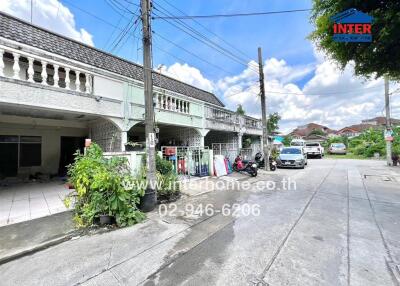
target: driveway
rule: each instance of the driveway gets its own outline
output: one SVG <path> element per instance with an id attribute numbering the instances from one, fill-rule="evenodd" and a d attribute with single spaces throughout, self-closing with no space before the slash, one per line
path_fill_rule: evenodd
<path id="1" fill-rule="evenodd" d="M 64 182 L 56 180 L 57 181 L 41 182 L 20 183 L 7 186 L 0 186 L 0 227 L 7 225 L 25 221 L 65 211 L 67 210 L 63 202 L 63 200 L 69 191 L 65 186 Z"/>
<path id="2" fill-rule="evenodd" d="M 281 169 L 269 174 L 261 174 L 256 178 L 241 176 L 237 181 L 250 183 L 250 189 L 218 190 L 197 196 L 185 197 L 176 203 L 176 211 L 167 206 L 166 216 L 161 217 L 159 212 L 150 213 L 147 221 L 135 226 L 99 235 L 82 237 L 0 266 L 3 285 L 225 285 L 399 285 L 400 242 L 400 174 L 399 169 L 387 168 L 382 161 L 332 160 L 309 160 L 309 166 L 304 170 L 289 170 Z M 259 206 L 259 212 L 239 212 L 234 215 L 219 211 L 227 205 L 237 204 L 243 211 L 245 206 Z M 188 205 L 195 207 L 210 205 L 215 212 L 210 213 L 192 213 Z M 276 183 L 275 190 L 257 187 L 261 181 L 272 180 Z M 292 188 L 284 188 L 282 182 L 290 179 Z"/>

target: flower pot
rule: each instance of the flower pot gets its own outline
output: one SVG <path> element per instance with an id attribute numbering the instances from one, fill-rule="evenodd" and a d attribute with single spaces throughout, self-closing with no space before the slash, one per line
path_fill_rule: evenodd
<path id="1" fill-rule="evenodd" d="M 99 224 L 103 226 L 106 225 L 111 225 L 113 223 L 114 217 L 109 215 L 100 215 L 99 218 Z"/>

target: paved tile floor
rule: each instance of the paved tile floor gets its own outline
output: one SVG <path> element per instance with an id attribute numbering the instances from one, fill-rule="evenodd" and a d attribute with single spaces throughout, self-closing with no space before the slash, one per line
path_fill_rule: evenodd
<path id="1" fill-rule="evenodd" d="M 63 203 L 63 199 L 70 191 L 65 186 L 64 182 L 60 181 L 52 181 L 50 182 L 41 183 L 37 182 L 13 185 L 5 187 L 0 187 L 0 226 L 11 224 L 45 216 L 65 211 L 67 210 Z"/>

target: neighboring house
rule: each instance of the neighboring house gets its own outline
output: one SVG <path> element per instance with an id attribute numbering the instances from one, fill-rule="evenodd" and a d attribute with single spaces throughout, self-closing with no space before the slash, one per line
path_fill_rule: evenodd
<path id="1" fill-rule="evenodd" d="M 362 120 L 362 124 L 368 124 L 372 125 L 385 127 L 386 125 L 386 117 L 374 117 L 376 118 Z M 391 121 L 392 126 L 400 126 L 400 119 L 396 119 L 392 118 Z"/>
<path id="2" fill-rule="evenodd" d="M 376 125 L 361 123 L 363 124 L 350 125 L 352 126 L 345 127 L 337 131 L 336 135 L 341 136 L 345 136 L 350 138 L 353 137 L 359 136 L 363 131 L 368 129 L 371 128 L 377 128 L 377 126 Z"/>
<path id="3" fill-rule="evenodd" d="M 303 139 L 307 141 L 312 141 L 316 140 L 318 141 L 323 140 L 321 141 L 326 140 L 329 136 L 335 134 L 336 131 L 325 126 L 318 124 L 314 123 L 310 123 L 305 125 L 297 127 L 297 128 L 292 131 L 292 132 L 288 134 L 294 138 L 301 139 Z"/>
<path id="4" fill-rule="evenodd" d="M 144 114 L 143 67 L 139 65 L 41 28 L 0 12 L 0 176 L 13 176 L 38 172 L 49 174 L 65 173 L 65 165 L 72 163 L 74 151 L 83 147 L 84 138 L 90 138 L 105 150 L 114 152 L 125 151 L 127 141 L 144 142 Z M 156 122 L 158 130 L 159 149 L 162 144 L 192 146 L 210 146 L 214 143 L 235 143 L 240 149 L 243 135 L 250 136 L 259 144 L 262 133 L 261 120 L 246 116 L 239 116 L 235 112 L 225 109 L 223 103 L 213 94 L 153 71 Z"/>

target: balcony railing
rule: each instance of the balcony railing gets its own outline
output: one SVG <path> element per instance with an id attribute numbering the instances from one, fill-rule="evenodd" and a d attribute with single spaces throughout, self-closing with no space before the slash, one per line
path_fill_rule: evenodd
<path id="1" fill-rule="evenodd" d="M 46 86 L 51 86 L 67 90 L 70 90 L 87 93 L 88 94 L 92 93 L 92 88 L 93 76 L 85 71 L 78 69 L 49 60 L 13 50 L 2 47 L 0 47 L 0 76 L 33 83 L 37 83 Z"/>
<path id="2" fill-rule="evenodd" d="M 190 102 L 181 99 L 168 95 L 157 93 L 155 93 L 156 100 L 156 104 L 157 108 L 164 110 L 167 110 L 175 112 L 189 114 L 190 112 Z"/>
<path id="3" fill-rule="evenodd" d="M 244 123 L 245 127 L 255 128 L 258 129 L 262 128 L 262 124 L 261 120 L 257 119 L 256 119 L 249 117 L 246 116 L 244 119 Z"/>
<path id="4" fill-rule="evenodd" d="M 234 124 L 239 124 L 239 119 L 236 113 L 234 112 L 222 109 L 206 106 L 206 118 L 208 119 L 220 121 L 225 123 Z"/>

